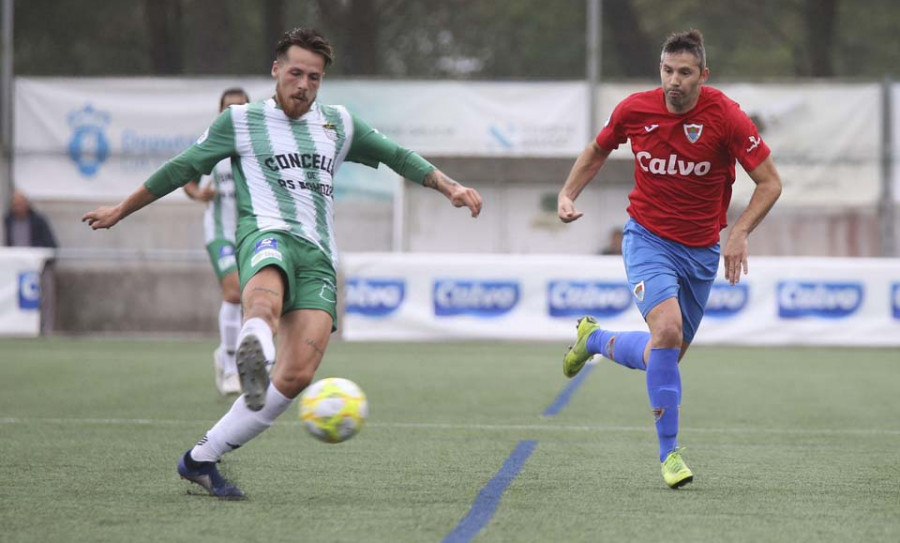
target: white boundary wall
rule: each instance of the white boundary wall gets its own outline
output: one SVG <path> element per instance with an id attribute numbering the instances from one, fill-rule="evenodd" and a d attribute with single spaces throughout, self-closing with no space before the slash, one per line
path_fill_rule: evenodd
<path id="1" fill-rule="evenodd" d="M 40 334 L 41 316 L 40 308 L 41 304 L 41 274 L 47 260 L 53 256 L 54 251 L 46 249 L 18 248 L 0 248 L 0 336 L 24 336 L 35 337 Z"/>
<path id="2" fill-rule="evenodd" d="M 466 255 L 355 253 L 342 256 L 346 304 L 342 326 L 344 339 L 352 341 L 381 340 L 411 340 L 416 341 L 469 339 L 573 341 L 575 322 L 580 315 L 593 314 L 610 330 L 647 329 L 635 306 L 620 257 L 536 255 Z M 735 288 L 720 280 L 714 287 L 704 320 L 695 339 L 695 344 L 900 346 L 900 259 L 755 258 L 750 259 L 750 273 Z"/>

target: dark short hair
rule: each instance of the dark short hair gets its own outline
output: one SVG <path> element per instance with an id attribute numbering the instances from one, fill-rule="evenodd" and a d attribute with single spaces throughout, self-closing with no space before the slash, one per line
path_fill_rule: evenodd
<path id="1" fill-rule="evenodd" d="M 246 102 L 250 102 L 250 98 L 246 91 L 242 88 L 238 87 L 233 87 L 227 89 L 223 91 L 220 97 L 220 110 L 223 109 L 224 103 L 227 96 L 234 95 L 242 95 Z"/>
<path id="2" fill-rule="evenodd" d="M 333 62 L 333 48 L 323 35 L 316 30 L 298 27 L 286 32 L 281 38 L 276 46 L 275 57 L 280 60 L 286 57 L 288 49 L 293 46 L 297 46 L 322 56 L 325 62 L 325 67 L 327 67 Z"/>
<path id="3" fill-rule="evenodd" d="M 685 32 L 672 33 L 666 40 L 663 45 L 661 55 L 683 52 L 689 52 L 698 58 L 701 72 L 706 66 L 706 56 L 703 37 L 700 31 L 696 29 L 691 29 Z"/>

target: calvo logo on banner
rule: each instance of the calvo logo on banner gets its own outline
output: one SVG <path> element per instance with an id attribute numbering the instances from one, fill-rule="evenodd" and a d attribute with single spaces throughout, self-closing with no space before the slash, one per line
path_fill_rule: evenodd
<path id="1" fill-rule="evenodd" d="M 486 318 L 501 316 L 511 311 L 518 303 L 520 295 L 520 284 L 515 281 L 489 280 L 460 280 L 447 279 L 443 280 L 435 280 L 433 284 L 434 315 L 441 317 L 465 315 Z"/>
<path id="2" fill-rule="evenodd" d="M 40 306 L 41 291 L 40 286 L 40 275 L 35 271 L 27 271 L 18 273 L 18 306 L 20 310 L 38 310 Z"/>
<path id="3" fill-rule="evenodd" d="M 549 313 L 551 317 L 566 317 L 579 316 L 587 314 L 597 317 L 609 318 L 618 315 L 631 307 L 631 288 L 627 283 L 613 282 L 557 280 L 548 282 L 547 296 Z"/>
<path id="4" fill-rule="evenodd" d="M 783 281 L 778 283 L 777 288 L 778 311 L 779 317 L 788 319 L 807 317 L 830 318 L 843 318 L 852 315 L 861 307 L 864 297 L 864 288 L 861 282 L 817 282 Z"/>
<path id="5" fill-rule="evenodd" d="M 900 320 L 900 282 L 892 284 L 892 310 L 893 318 Z"/>
<path id="6" fill-rule="evenodd" d="M 401 279 L 348 278 L 345 285 L 346 293 L 346 312 L 371 317 L 382 317 L 390 314 L 400 307 L 404 301 L 406 282 Z"/>
<path id="7" fill-rule="evenodd" d="M 68 123 L 73 131 L 68 146 L 68 155 L 76 165 L 80 173 L 86 177 L 92 177 L 97 174 L 100 167 L 107 159 L 110 153 L 109 141 L 106 135 L 106 129 L 110 121 L 110 115 L 106 112 L 95 109 L 89 102 L 82 109 L 73 111 L 68 114 Z"/>
<path id="8" fill-rule="evenodd" d="M 725 318 L 734 316 L 738 314 L 746 307 L 749 297 L 749 287 L 744 284 L 738 284 L 732 285 L 724 283 L 715 283 L 712 287 L 705 309 L 704 316 L 719 318 Z"/>

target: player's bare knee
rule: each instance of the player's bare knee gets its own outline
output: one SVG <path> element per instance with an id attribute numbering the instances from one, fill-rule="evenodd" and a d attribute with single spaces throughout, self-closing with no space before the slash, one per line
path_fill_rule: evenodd
<path id="1" fill-rule="evenodd" d="M 223 299 L 227 302 L 233 304 L 240 304 L 241 300 L 239 290 L 235 290 L 233 291 L 227 291 L 223 292 Z"/>
<path id="2" fill-rule="evenodd" d="M 312 382 L 314 371 L 312 368 L 301 368 L 293 371 L 286 371 L 279 373 L 275 380 L 277 388 L 288 397 L 293 398 L 300 394 Z"/>
<path id="3" fill-rule="evenodd" d="M 226 302 L 237 304 L 241 302 L 241 294 L 240 283 L 236 272 L 233 272 L 222 278 L 221 287 L 223 298 Z"/>
<path id="4" fill-rule="evenodd" d="M 662 323 L 651 330 L 652 341 L 652 345 L 657 348 L 681 348 L 683 343 L 683 334 L 681 324 L 677 322 Z"/>
<path id="5" fill-rule="evenodd" d="M 241 295 L 239 286 L 227 284 L 222 284 L 222 292 L 223 298 L 227 303 L 237 304 L 241 303 Z"/>

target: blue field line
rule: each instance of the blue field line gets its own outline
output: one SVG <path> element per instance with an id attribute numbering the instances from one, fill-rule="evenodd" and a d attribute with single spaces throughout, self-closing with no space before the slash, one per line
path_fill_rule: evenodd
<path id="1" fill-rule="evenodd" d="M 519 443 L 498 472 L 479 493 L 469 511 L 453 531 L 444 538 L 443 543 L 465 543 L 471 541 L 490 521 L 498 506 L 503 493 L 520 472 L 525 463 L 537 446 L 537 440 L 524 440 Z"/>
<path id="2" fill-rule="evenodd" d="M 588 363 L 583 368 L 574 378 L 570 380 L 566 387 L 562 390 L 553 402 L 541 415 L 547 417 L 557 415 L 568 403 L 576 390 L 586 379 L 588 375 L 592 372 L 596 365 L 595 363 Z"/>

